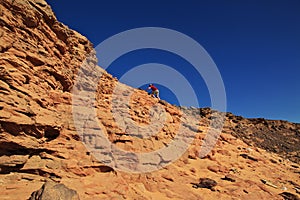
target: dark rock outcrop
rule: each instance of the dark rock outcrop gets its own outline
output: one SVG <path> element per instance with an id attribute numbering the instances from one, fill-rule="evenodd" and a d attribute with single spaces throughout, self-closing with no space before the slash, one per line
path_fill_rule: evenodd
<path id="1" fill-rule="evenodd" d="M 32 193 L 32 194 L 29 200 L 79 200 L 79 197 L 76 191 L 68 188 L 64 185 L 63 184 L 59 184 L 52 182 L 46 182 L 40 189 Z"/>
<path id="2" fill-rule="evenodd" d="M 300 200 L 300 199 L 297 195 L 287 192 L 282 192 L 284 193 L 280 193 L 280 197 L 281 196 L 286 200 Z"/>

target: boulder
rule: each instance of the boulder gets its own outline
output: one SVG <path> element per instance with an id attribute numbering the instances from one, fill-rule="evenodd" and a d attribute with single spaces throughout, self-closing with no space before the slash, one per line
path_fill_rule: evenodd
<path id="1" fill-rule="evenodd" d="M 58 184 L 54 182 L 46 182 L 40 189 L 32 193 L 30 199 L 28 200 L 79 200 L 79 196 L 76 191 L 71 189 L 67 187 L 63 184 Z"/>

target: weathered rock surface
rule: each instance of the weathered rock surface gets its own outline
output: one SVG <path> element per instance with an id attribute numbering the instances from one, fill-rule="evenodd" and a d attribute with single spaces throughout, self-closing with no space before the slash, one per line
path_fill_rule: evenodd
<path id="1" fill-rule="evenodd" d="M 217 116 L 226 115 L 206 108 L 180 108 L 150 97 L 147 93 L 118 83 L 116 79 L 97 66 L 92 44 L 83 36 L 58 21 L 48 4 L 43 0 L 1 0 L 0 6 L 0 199 L 28 199 L 34 191 L 38 191 L 45 182 L 52 181 L 63 184 L 77 192 L 80 199 L 236 199 L 284 199 L 283 195 L 297 196 L 295 189 L 300 183 L 299 154 L 300 125 L 287 122 L 261 119 L 246 119 L 227 112 L 223 130 L 219 138 L 215 131 L 221 123 Z M 203 177 L 216 181 L 213 191 L 205 188 L 193 188 L 192 183 L 196 183 Z M 135 173 L 125 172 L 119 169 L 130 169 L 134 171 L 145 171 L 148 173 Z M 60 185 L 57 189 L 51 189 L 53 194 L 64 186 Z M 137 154 L 152 156 L 142 157 Z M 123 155 L 122 150 L 129 153 Z"/>

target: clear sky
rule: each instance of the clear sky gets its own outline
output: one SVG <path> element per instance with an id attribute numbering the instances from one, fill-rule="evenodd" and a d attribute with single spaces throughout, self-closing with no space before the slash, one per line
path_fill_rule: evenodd
<path id="1" fill-rule="evenodd" d="M 219 70 L 225 85 L 227 100 L 227 111 L 239 115 L 250 118 L 259 117 L 270 119 L 280 119 L 300 123 L 300 0 L 294 0 L 215 0 L 205 1 L 199 0 L 189 1 L 153 0 L 149 1 L 143 0 L 129 0 L 125 1 L 105 0 L 91 0 L 79 1 L 69 0 L 57 1 L 47 0 L 56 14 L 58 20 L 84 35 L 96 46 L 106 39 L 120 32 L 139 27 L 162 27 L 175 30 L 187 35 L 202 45 L 214 61 Z M 190 70 L 189 63 L 175 55 L 159 50 L 151 50 L 147 49 L 129 53 L 116 60 L 108 70 L 112 74 L 118 78 L 135 66 L 147 63 L 160 63 L 173 66 L 189 79 L 197 93 L 200 107 L 207 107 L 211 105 L 211 100 L 206 86 L 202 79 L 194 77 L 194 72 Z M 176 99 L 170 90 L 158 84 L 161 90 L 161 97 L 171 103 L 177 103 Z M 147 76 L 154 76 L 152 73 Z M 141 87 L 145 89 L 145 85 Z"/>

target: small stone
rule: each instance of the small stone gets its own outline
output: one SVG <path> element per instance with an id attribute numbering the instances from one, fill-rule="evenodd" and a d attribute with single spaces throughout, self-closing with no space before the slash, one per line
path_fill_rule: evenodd
<path id="1" fill-rule="evenodd" d="M 264 184 L 274 188 L 279 188 L 277 186 L 270 182 L 266 180 L 262 179 L 261 180 L 263 184 L 264 182 Z"/>
<path id="2" fill-rule="evenodd" d="M 219 167 L 217 166 L 208 166 L 207 169 L 215 173 L 219 172 Z"/>
<path id="3" fill-rule="evenodd" d="M 195 184 L 193 184 L 193 187 L 196 188 L 205 188 L 209 189 L 214 190 L 213 187 L 215 187 L 217 184 L 217 182 L 209 178 L 200 178 L 199 181 L 199 183 Z"/>
<path id="4" fill-rule="evenodd" d="M 235 182 L 236 181 L 236 177 L 230 174 L 227 175 L 223 178 L 221 179 L 224 180 L 232 182 Z"/>
<path id="5" fill-rule="evenodd" d="M 256 162 L 259 160 L 255 158 L 251 156 L 250 156 L 247 154 L 241 154 L 239 155 L 243 157 L 243 158 L 251 160 Z"/>

